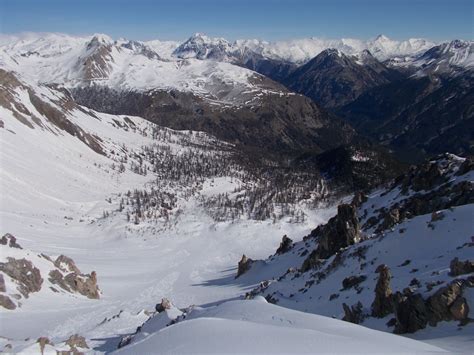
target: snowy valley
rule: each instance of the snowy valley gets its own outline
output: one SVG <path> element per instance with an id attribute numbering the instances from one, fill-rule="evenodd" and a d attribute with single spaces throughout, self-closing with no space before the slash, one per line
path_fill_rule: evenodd
<path id="1" fill-rule="evenodd" d="M 411 167 L 396 154 L 393 136 L 407 134 L 408 126 L 375 143 L 342 118 L 380 86 L 430 77 L 438 86 L 428 93 L 443 98 L 456 90 L 464 111 L 457 122 L 433 122 L 434 142 L 453 126 L 465 131 L 473 124 L 470 83 L 472 72 L 472 40 L 436 44 L 419 38 L 396 42 L 382 35 L 370 41 L 309 39 L 270 43 L 256 40 L 227 41 L 197 34 L 183 42 L 114 40 L 105 35 L 79 37 L 57 34 L 0 37 L 0 289 L 0 351 L 19 353 L 258 353 L 414 353 L 471 352 L 473 347 L 474 271 L 474 165 L 468 138 L 460 137 L 453 152 L 434 155 L 440 145 L 416 147 L 416 158 L 431 158 Z M 330 110 L 311 95 L 349 80 L 357 90 L 325 93 Z M 296 90 L 292 80 L 322 84 Z M 462 80 L 465 86 L 455 87 L 450 80 Z M 275 79 L 288 70 L 284 80 Z M 444 105 L 437 112 L 450 112 Z"/>

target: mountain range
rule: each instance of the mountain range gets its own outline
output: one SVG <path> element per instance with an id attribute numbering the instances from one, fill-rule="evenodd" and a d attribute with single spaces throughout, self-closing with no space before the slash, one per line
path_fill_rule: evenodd
<path id="1" fill-rule="evenodd" d="M 370 40 L 313 38 L 275 42 L 213 38 L 198 33 L 183 42 L 115 39 L 102 35 L 29 34 L 0 36 L 0 269 L 0 350 L 25 353 L 64 352 L 124 353 L 229 352 L 354 352 L 471 352 L 474 262 L 470 251 L 473 246 L 474 154 L 473 42 L 464 40 L 436 43 L 424 39 L 392 40 L 382 35 Z"/>

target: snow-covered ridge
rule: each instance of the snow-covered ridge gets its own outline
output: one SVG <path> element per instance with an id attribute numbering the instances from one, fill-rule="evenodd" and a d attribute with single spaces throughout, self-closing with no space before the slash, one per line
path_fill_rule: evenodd
<path id="1" fill-rule="evenodd" d="M 259 281 L 263 282 L 247 296 L 261 295 L 271 302 L 294 309 L 334 317 L 376 329 L 400 334 L 415 333 L 412 337 L 436 341 L 436 337 L 443 334 L 451 351 L 465 352 L 469 347 L 457 341 L 455 337 L 465 337 L 473 333 L 470 321 L 474 304 L 474 262 L 472 258 L 473 234 L 472 216 L 474 212 L 474 164 L 472 160 L 447 154 L 434 160 L 413 168 L 394 182 L 390 188 L 378 190 L 367 196 L 358 193 L 350 205 L 340 205 L 338 216 L 333 218 L 324 226 L 320 226 L 302 241 L 295 243 L 284 239 L 276 254 L 263 261 L 252 261 L 248 271 L 239 277 L 242 282 Z M 381 282 L 382 274 L 385 270 L 386 279 Z"/>

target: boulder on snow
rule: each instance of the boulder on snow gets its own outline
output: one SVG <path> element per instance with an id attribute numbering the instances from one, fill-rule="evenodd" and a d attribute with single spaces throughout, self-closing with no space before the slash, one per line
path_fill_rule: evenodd
<path id="1" fill-rule="evenodd" d="M 351 276 L 347 277 L 342 281 L 342 285 L 344 290 L 349 289 L 360 284 L 361 283 L 366 280 L 367 277 L 364 275 L 359 275 L 355 276 Z"/>
<path id="2" fill-rule="evenodd" d="M 40 291 L 43 281 L 39 269 L 33 266 L 32 262 L 26 259 L 16 259 L 11 257 L 7 257 L 7 262 L 0 262 L 0 270 L 13 279 L 18 283 L 18 290 L 26 299 L 30 293 L 31 293 Z"/>
<path id="3" fill-rule="evenodd" d="M 4 307 L 5 309 L 12 310 L 16 309 L 16 304 L 6 295 L 0 294 L 0 306 Z"/>
<path id="4" fill-rule="evenodd" d="M 469 260 L 461 261 L 456 257 L 450 263 L 450 275 L 453 276 L 457 276 L 474 272 L 474 261 Z"/>
<path id="5" fill-rule="evenodd" d="M 387 265 L 383 264 L 377 267 L 376 272 L 380 274 L 375 288 L 375 298 L 371 306 L 372 310 L 371 315 L 378 318 L 382 318 L 393 312 L 391 300 L 392 291 L 390 285 L 391 275 L 390 270 Z"/>
<path id="6" fill-rule="evenodd" d="M 470 287 L 470 280 L 456 279 L 448 285 L 439 289 L 431 296 L 427 300 L 427 304 L 430 310 L 430 317 L 429 321 L 430 325 L 435 326 L 440 321 L 463 320 L 467 319 L 469 312 L 469 307 L 464 297 L 462 297 L 463 291 L 465 287 Z"/>
<path id="7" fill-rule="evenodd" d="M 342 320 L 356 324 L 359 324 L 363 321 L 364 317 L 363 310 L 363 306 L 361 302 L 359 301 L 354 305 L 350 307 L 345 303 L 343 303 L 343 309 L 345 314 Z"/>
<path id="8" fill-rule="evenodd" d="M 89 347 L 84 337 L 77 334 L 73 334 L 75 335 L 71 335 L 65 343 L 67 345 L 71 348 L 72 353 L 77 353 L 78 349 L 76 348 L 89 349 Z"/>
<path id="9" fill-rule="evenodd" d="M 244 254 L 238 264 L 238 269 L 237 274 L 235 278 L 237 278 L 248 271 L 253 263 L 253 260 L 249 258 Z"/>
<path id="10" fill-rule="evenodd" d="M 159 313 L 163 312 L 169 309 L 171 309 L 172 304 L 171 303 L 167 298 L 163 298 L 160 303 L 155 306 L 156 311 Z"/>
<path id="11" fill-rule="evenodd" d="M 45 349 L 46 345 L 53 345 L 49 338 L 45 337 L 39 337 L 36 342 L 38 343 L 40 348 L 41 354 L 43 354 Z"/>
<path id="12" fill-rule="evenodd" d="M 283 254 L 289 251 L 293 246 L 293 240 L 288 237 L 286 236 L 288 235 L 284 235 L 282 238 L 282 240 L 279 247 L 276 252 L 276 254 Z"/>
<path id="13" fill-rule="evenodd" d="M 9 233 L 7 233 L 1 238 L 0 239 L 0 245 L 7 245 L 12 248 L 16 248 L 21 249 L 23 248 L 16 242 L 16 237 L 15 237 Z"/>

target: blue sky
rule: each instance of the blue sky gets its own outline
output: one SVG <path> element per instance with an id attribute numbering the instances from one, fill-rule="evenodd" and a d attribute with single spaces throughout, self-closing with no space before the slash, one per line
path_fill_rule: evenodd
<path id="1" fill-rule="evenodd" d="M 131 0 L 0 0 L 0 33 L 29 32 L 62 32 L 72 34 L 106 33 L 115 38 L 122 37 L 140 40 L 159 39 L 181 40 L 196 32 L 202 32 L 212 36 L 220 36 L 231 40 L 239 38 L 257 38 L 271 40 L 298 38 L 314 36 L 330 38 L 349 37 L 367 39 L 382 33 L 392 38 L 424 37 L 435 40 L 447 40 L 456 38 L 473 39 L 473 0 L 320 0 L 173 0 L 169 1 Z"/>

